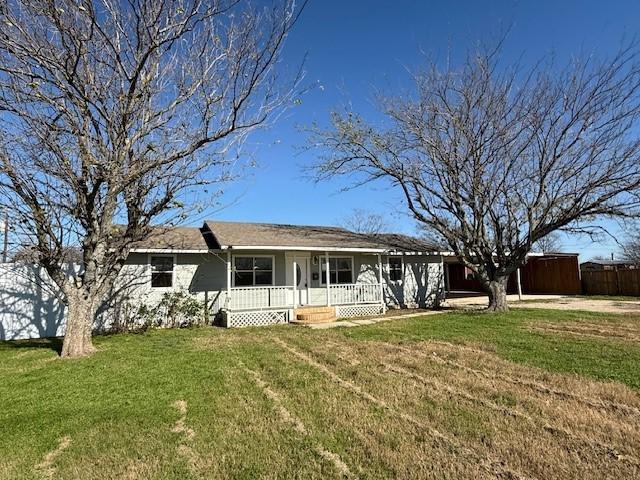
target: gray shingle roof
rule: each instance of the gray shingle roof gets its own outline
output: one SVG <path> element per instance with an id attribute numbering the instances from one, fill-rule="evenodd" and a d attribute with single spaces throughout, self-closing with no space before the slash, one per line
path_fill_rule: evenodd
<path id="1" fill-rule="evenodd" d="M 337 227 L 237 222 L 211 221 L 206 221 L 204 226 L 210 229 L 219 246 L 245 247 L 258 246 L 318 248 L 337 248 L 378 249 L 404 251 L 439 251 L 438 247 L 415 238 L 404 235 L 394 234 L 362 234 L 353 232 Z"/>
<path id="2" fill-rule="evenodd" d="M 442 251 L 443 247 L 416 237 L 402 234 L 388 233 L 374 235 L 377 239 L 377 240 L 392 250 L 403 252 L 431 252 Z"/>
<path id="3" fill-rule="evenodd" d="M 204 250 L 231 247 L 280 247 L 303 248 L 358 249 L 385 250 L 401 252 L 434 252 L 442 250 L 438 246 L 414 237 L 398 234 L 360 234 L 337 227 L 218 221 L 206 221 L 202 228 L 192 227 L 154 227 L 152 234 L 146 239 L 136 244 L 134 249 Z"/>
<path id="4" fill-rule="evenodd" d="M 160 249 L 183 250 L 207 250 L 214 247 L 211 242 L 210 233 L 198 227 L 166 227 L 158 226 L 153 228 L 152 233 L 144 240 L 136 243 L 134 249 Z"/>

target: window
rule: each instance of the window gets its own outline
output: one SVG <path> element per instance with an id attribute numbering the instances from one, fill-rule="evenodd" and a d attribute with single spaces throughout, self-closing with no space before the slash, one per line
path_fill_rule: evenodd
<path id="1" fill-rule="evenodd" d="M 334 257 L 329 258 L 330 280 L 330 284 L 348 284 L 353 283 L 353 260 L 349 257 Z M 321 273 L 321 284 L 326 285 L 326 262 L 322 262 Z"/>
<path id="2" fill-rule="evenodd" d="M 234 285 L 239 287 L 242 286 L 250 286 L 273 285 L 273 257 L 266 257 L 262 256 L 254 257 L 239 257 L 234 257 Z"/>
<path id="3" fill-rule="evenodd" d="M 389 257 L 388 261 L 389 271 L 389 277 L 390 281 L 402 281 L 402 257 Z"/>
<path id="4" fill-rule="evenodd" d="M 174 258 L 173 256 L 150 256 L 151 274 L 151 288 L 169 288 L 173 286 Z"/>

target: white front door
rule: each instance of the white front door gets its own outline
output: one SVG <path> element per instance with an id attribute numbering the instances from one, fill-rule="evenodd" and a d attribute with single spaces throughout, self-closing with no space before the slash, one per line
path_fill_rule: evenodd
<path id="1" fill-rule="evenodd" d="M 299 257 L 294 257 L 296 290 L 297 300 L 297 305 L 308 305 L 309 263 L 309 257 Z"/>

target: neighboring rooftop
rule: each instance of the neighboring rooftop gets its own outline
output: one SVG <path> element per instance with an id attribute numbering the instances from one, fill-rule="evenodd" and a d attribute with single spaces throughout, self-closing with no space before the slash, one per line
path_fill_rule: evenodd
<path id="1" fill-rule="evenodd" d="M 581 265 L 587 264 L 608 265 L 626 265 L 633 264 L 634 262 L 630 260 L 617 260 L 597 259 L 593 259 L 588 261 L 581 263 Z"/>

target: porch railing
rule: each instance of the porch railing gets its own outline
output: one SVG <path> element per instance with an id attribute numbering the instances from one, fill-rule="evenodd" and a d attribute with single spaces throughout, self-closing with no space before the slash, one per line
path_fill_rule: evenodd
<path id="1" fill-rule="evenodd" d="M 363 284 L 342 284 L 330 285 L 330 297 L 332 305 L 344 305 L 370 303 L 382 303 L 380 284 Z"/>
<path id="2" fill-rule="evenodd" d="M 294 298 L 294 286 L 266 286 L 262 287 L 233 287 L 225 305 L 228 310 L 275 309 L 280 308 L 293 308 Z M 380 284 L 363 284 L 336 284 L 329 287 L 331 305 L 348 305 L 382 303 Z M 307 298 L 310 305 L 326 305 L 326 295 L 319 295 L 322 299 L 319 304 L 317 298 L 313 299 L 310 291 Z M 327 287 L 316 287 L 315 290 L 323 290 Z"/>
<path id="3" fill-rule="evenodd" d="M 290 308 L 293 304 L 293 286 L 266 286 L 264 287 L 235 287 L 231 289 L 231 295 L 227 302 L 227 308 L 231 310 L 246 310 L 266 308 Z"/>

